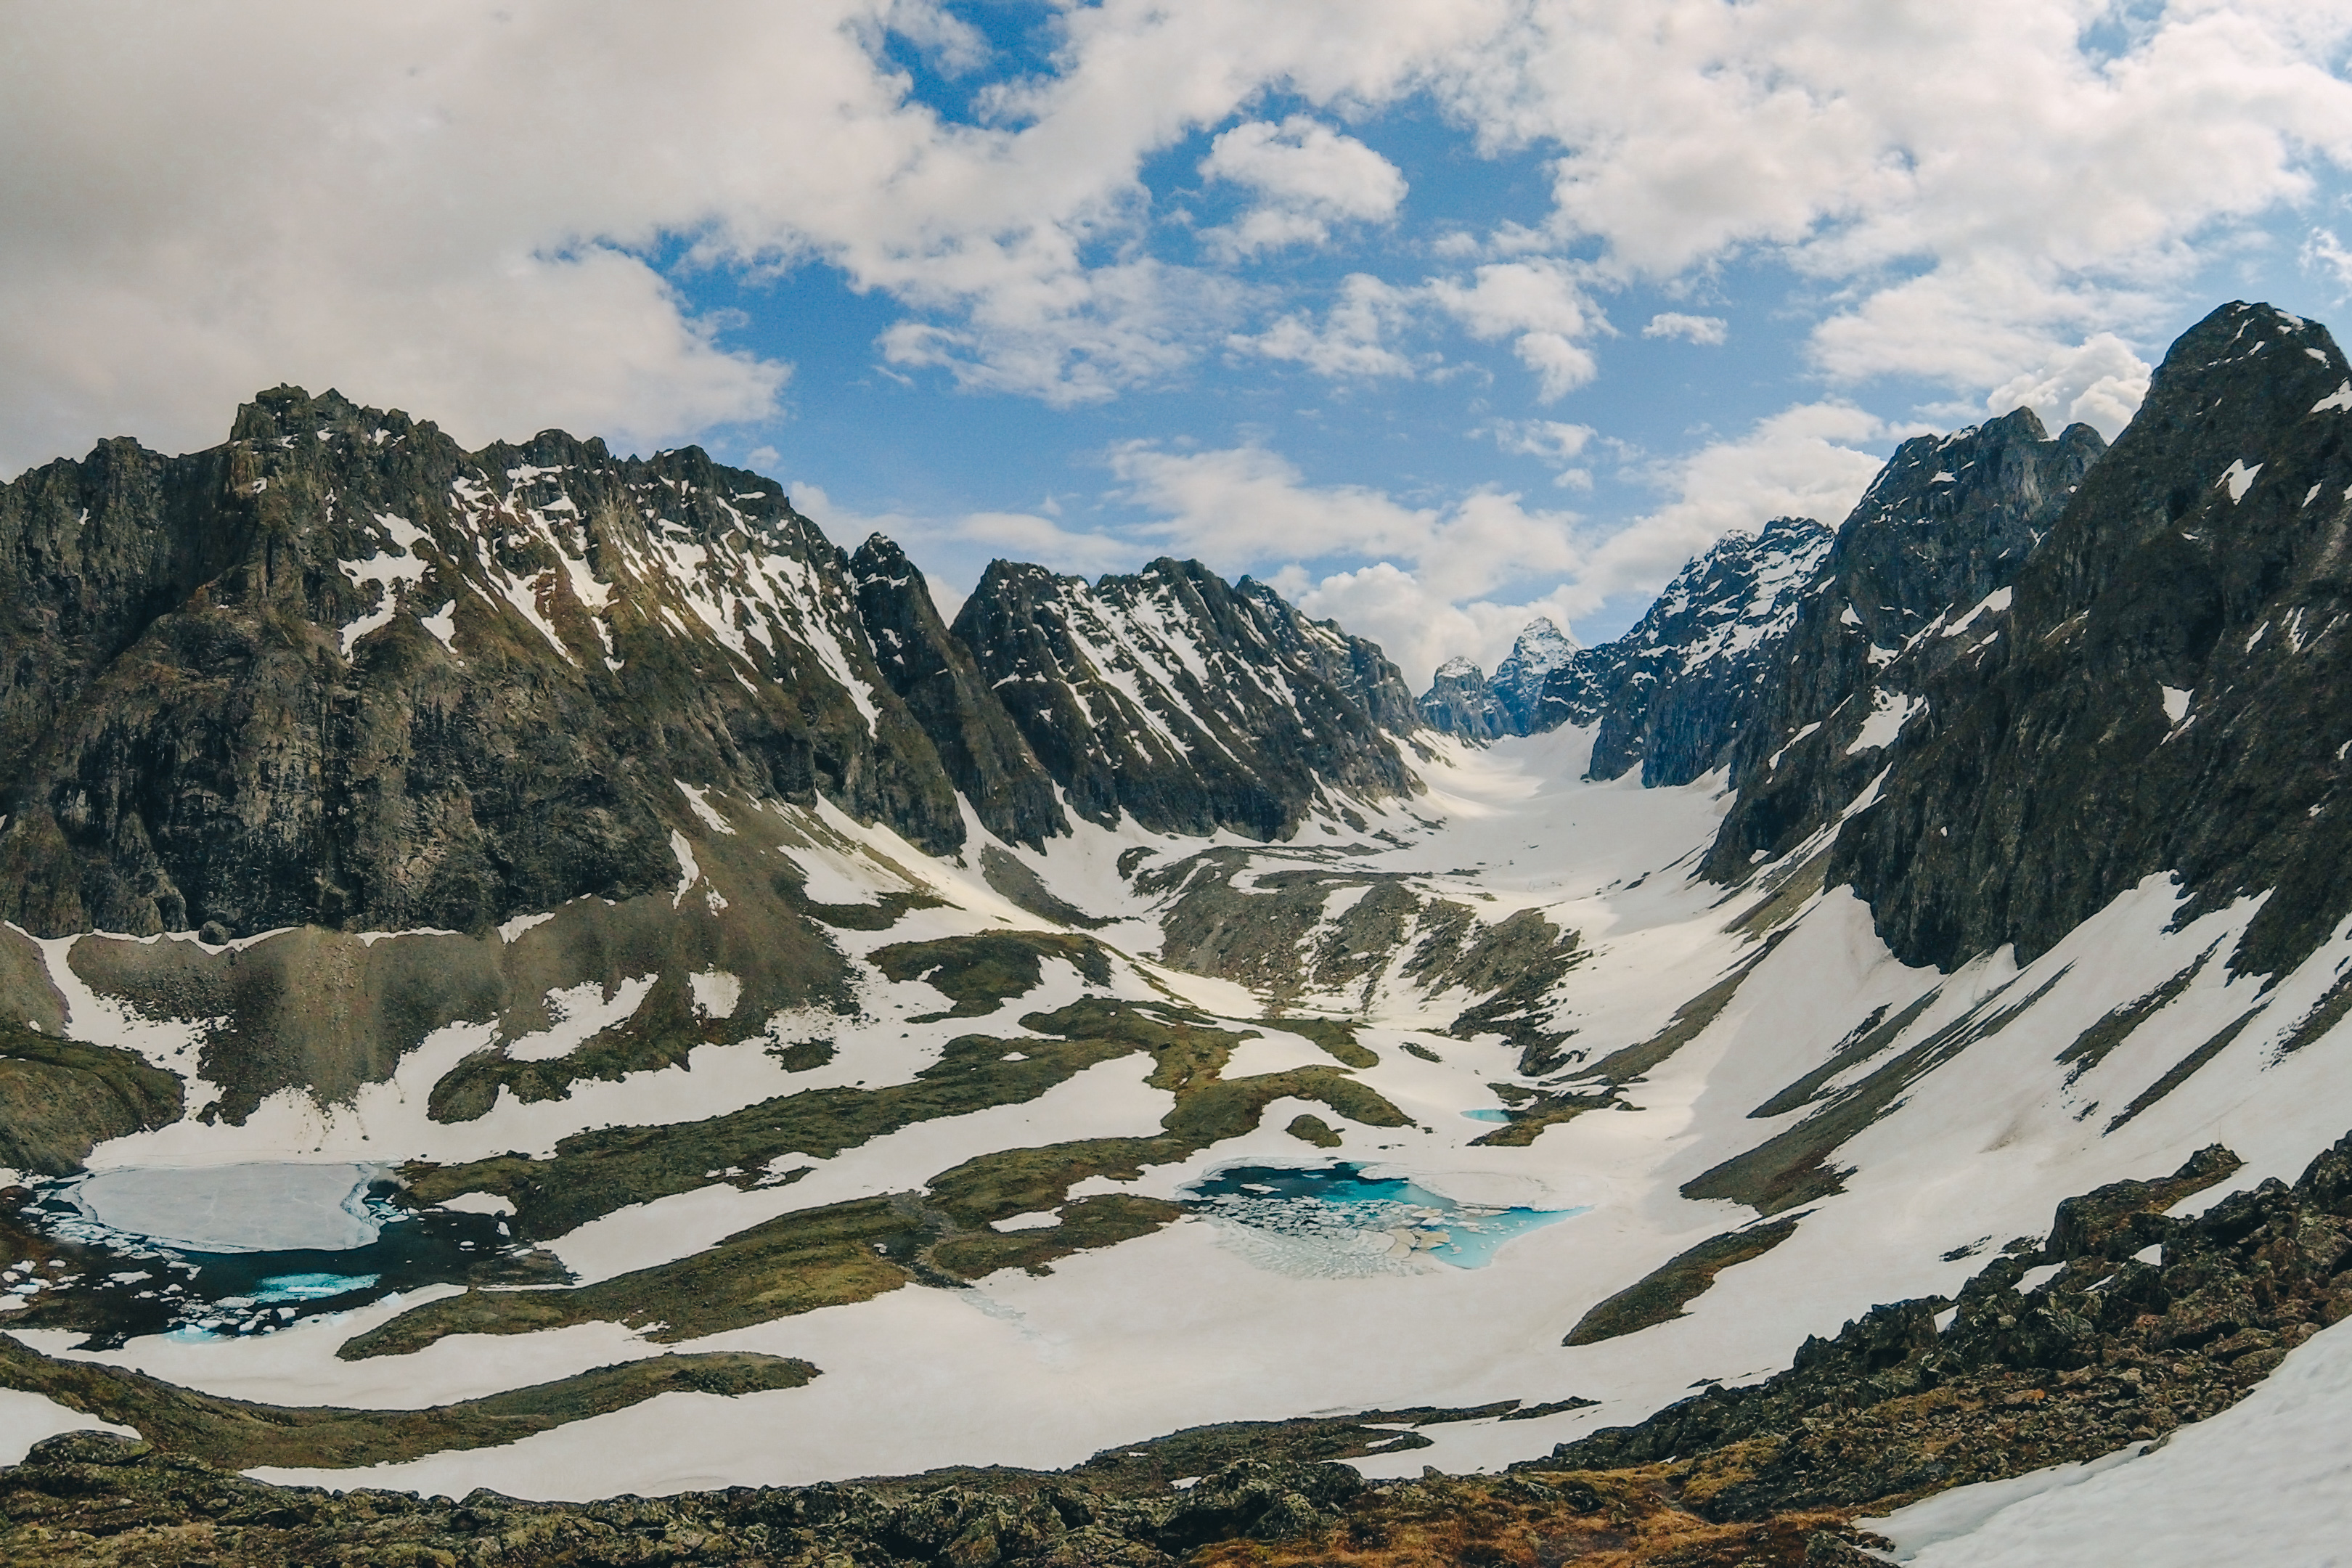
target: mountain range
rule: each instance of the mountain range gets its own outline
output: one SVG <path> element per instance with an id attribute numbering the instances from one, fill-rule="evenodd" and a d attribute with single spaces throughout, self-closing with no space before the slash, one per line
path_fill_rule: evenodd
<path id="1" fill-rule="evenodd" d="M 1625 635 L 1590 647 L 1538 620 L 1492 676 L 1457 658 L 1416 699 L 1378 647 L 1248 580 L 1171 558 L 1094 582 L 1000 560 L 948 622 L 913 561 L 879 534 L 844 551 L 770 480 L 689 448 L 630 458 L 558 431 L 469 453 L 427 421 L 283 386 L 240 408 L 224 446 L 173 458 L 118 439 L 0 487 L 0 1296 L 1 1406 L 0 1539 L 16 1562 L 129 1561 L 197 1529 L 217 1561 L 499 1561 L 488 1542 L 571 1539 L 583 1562 L 1202 1563 L 1331 1560 L 1747 1562 L 1979 1561 L 2058 1465 L 2099 1461 L 2075 1507 L 2182 1464 L 2148 1445 L 2272 1441 L 2264 1390 L 2352 1363 L 2331 1325 L 2352 1311 L 2352 1035 L 2345 534 L 2352 520 L 2352 368 L 2323 326 L 2232 302 L 2174 343 L 2116 443 L 2024 410 L 1900 446 L 1845 519 L 1764 518 L 1690 562 Z M 113 1557 L 56 1534 L 105 1496 Z"/>

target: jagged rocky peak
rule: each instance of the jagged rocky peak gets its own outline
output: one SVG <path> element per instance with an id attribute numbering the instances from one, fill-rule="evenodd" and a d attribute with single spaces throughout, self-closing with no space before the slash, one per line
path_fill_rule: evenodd
<path id="1" fill-rule="evenodd" d="M 983 826 L 1005 841 L 1041 847 L 1045 839 L 1069 830 L 1052 779 L 981 673 L 971 652 L 941 621 L 922 574 L 894 542 L 876 532 L 851 557 L 850 576 L 880 674 L 931 742 L 952 784 L 971 803 Z"/>
<path id="2" fill-rule="evenodd" d="M 1581 647 L 1547 616 L 1538 616 L 1520 632 L 1509 655 L 1498 665 L 1491 683 L 1493 694 L 1513 719 L 1520 734 L 1549 726 L 1539 721 L 1538 710 L 1541 694 L 1548 679 L 1556 671 L 1570 664 Z"/>
<path id="3" fill-rule="evenodd" d="M 2009 587 L 2106 447 L 2095 429 L 2074 424 L 2053 438 L 2031 409 L 1941 437 L 1916 437 L 1900 446 L 1846 520 L 1822 563 L 1819 586 L 1803 600 L 1774 671 L 1756 694 L 1753 718 L 1730 759 L 1739 794 L 1710 854 L 1708 873 L 1725 880 L 1809 840 L 1866 789 L 1882 766 L 1881 755 L 1919 707 L 1919 691 L 1934 673 L 1996 633 L 2007 606 Z"/>
<path id="4" fill-rule="evenodd" d="M 1132 575 L 1107 575 L 1093 584 L 1034 565 L 992 562 L 951 627 L 1046 772 L 1078 815 L 1108 825 L 1125 813 L 1152 830 L 1203 834 L 1224 828 L 1266 839 L 1289 837 L 1318 802 L 1401 795 L 1417 787 L 1392 737 L 1415 726 L 1418 713 L 1396 670 L 1372 645 L 1305 616 L 1261 583 L 1228 584 L 1200 563 L 1162 558 Z"/>
<path id="5" fill-rule="evenodd" d="M 1635 626 L 1611 645 L 1607 671 L 1566 670 L 1556 679 L 1561 706 L 1594 709 L 1598 723 L 1589 773 L 1597 778 L 1616 778 L 1639 763 L 1645 785 L 1685 784 L 1722 765 L 1755 711 L 1755 697 L 1778 665 L 1804 593 L 1811 586 L 1832 541 L 1830 531 L 1813 520 L 1783 516 L 1752 533 L 1741 530 L 1727 535 L 1685 566 Z"/>
<path id="6" fill-rule="evenodd" d="M 2010 582 L 2106 445 L 2091 426 L 2073 424 L 2053 439 L 2031 408 L 2021 407 L 1996 420 L 1941 437 L 1916 437 L 1900 445 L 1842 528 L 1832 566 L 1843 598 L 1881 646 L 1891 646 L 1947 609 L 1972 605 Z"/>
<path id="7" fill-rule="evenodd" d="M 1437 667 L 1430 690 L 1420 699 L 1418 706 L 1423 723 L 1431 728 L 1481 742 L 1520 732 L 1509 713 L 1496 698 L 1482 668 L 1465 657 L 1456 657 Z"/>
<path id="8" fill-rule="evenodd" d="M 626 460 L 558 431 L 467 453 L 429 422 L 281 386 L 240 409 L 228 444 L 179 458 L 110 441 L 81 462 L 53 462 L 1 489 L 0 752 L 0 914 L 38 932 L 218 929 L 236 934 L 289 925 L 473 931 L 587 893 L 621 900 L 675 881 L 670 833 L 690 818 L 679 784 L 811 803 L 818 793 L 942 852 L 962 842 L 962 815 L 932 745 L 875 668 L 841 555 L 768 479 L 716 465 L 698 447 Z"/>
<path id="9" fill-rule="evenodd" d="M 1591 775 L 1612 779 L 1640 763 L 1646 784 L 1683 784 L 1721 765 L 1740 732 L 1831 542 L 1830 531 L 1811 520 L 1781 517 L 1755 531 L 1731 532 L 1684 567 L 1637 625 L 1618 639 L 1589 648 L 1579 647 L 1547 618 L 1532 623 L 1492 680 L 1479 682 L 1476 667 L 1459 660 L 1443 668 L 1420 707 L 1433 728 L 1481 740 L 1540 732 L 1570 724 L 1596 726 Z"/>
<path id="10" fill-rule="evenodd" d="M 1880 932 L 1906 961 L 1951 964 L 2010 942 L 2027 959 L 2146 877 L 2170 871 L 2189 896 L 2183 919 L 2247 895 L 2268 894 L 2230 961 L 2235 973 L 2284 973 L 2352 914 L 2352 885 L 2340 871 L 2352 853 L 2352 621 L 2346 562 L 2352 539 L 2352 374 L 2326 329 L 2265 305 L 2233 303 L 2216 310 L 2176 342 L 2154 375 L 2145 404 L 2018 573 L 2005 627 L 1925 686 L 1922 717 L 1902 733 L 1874 805 L 1844 824 L 1828 869 L 1870 900 Z"/>

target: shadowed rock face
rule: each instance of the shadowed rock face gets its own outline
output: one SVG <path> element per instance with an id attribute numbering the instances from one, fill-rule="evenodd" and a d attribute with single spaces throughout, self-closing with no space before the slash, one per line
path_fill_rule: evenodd
<path id="1" fill-rule="evenodd" d="M 283 387 L 242 408 L 228 445 L 175 459 L 121 441 L 28 473 L 0 493 L 0 913 L 40 933 L 100 928 L 142 934 L 215 925 L 231 935 L 290 925 L 473 930 L 587 892 L 615 899 L 656 889 L 675 877 L 667 837 L 687 807 L 675 781 L 808 802 L 819 791 L 938 851 L 961 843 L 961 816 L 930 742 L 875 670 L 840 555 L 768 479 L 715 466 L 696 447 L 626 461 L 557 432 L 468 454 L 430 425 Z"/>
<path id="2" fill-rule="evenodd" d="M 1741 875 L 1755 852 L 1784 853 L 1836 816 L 1884 766 L 1884 753 L 1932 675 L 1995 634 L 2000 623 L 2000 592 L 2009 587 L 2106 447 L 2095 431 L 2077 424 L 2053 439 L 2029 408 L 1943 437 L 1920 437 L 1902 444 L 1842 527 L 1773 663 L 1750 694 L 1751 717 L 1729 759 L 1741 792 L 1711 854 L 1708 872 L 1721 879 Z"/>
<path id="3" fill-rule="evenodd" d="M 1455 658 L 1437 668 L 1431 689 L 1418 702 L 1423 721 L 1430 728 L 1481 742 L 1519 732 L 1478 664 L 1465 658 Z"/>
<path id="4" fill-rule="evenodd" d="M 851 572 L 859 607 L 883 677 L 930 739 L 954 786 L 971 801 L 983 826 L 1003 839 L 1035 847 L 1068 830 L 1051 779 L 980 672 L 971 654 L 940 618 L 922 574 L 894 542 L 876 533 L 851 557 Z"/>
<path id="5" fill-rule="evenodd" d="M 1391 733 L 1415 728 L 1419 714 L 1395 670 L 1374 646 L 1309 618 L 1251 579 L 1229 585 L 1196 563 L 1160 559 L 1133 576 L 1107 576 L 1095 585 L 1035 566 L 992 563 L 952 628 L 1074 812 L 1107 825 L 1128 814 L 1151 830 L 1206 834 L 1223 827 L 1263 839 L 1288 837 L 1328 790 L 1367 798 L 1404 795 L 1415 787 Z"/>
<path id="6" fill-rule="evenodd" d="M 1922 712 L 1905 731 L 1875 803 L 1841 830 L 1830 870 L 1870 900 L 1880 933 L 1905 960 L 1948 965 L 2013 941 L 2022 962 L 2151 873 L 2175 872 L 2198 913 L 2264 889 L 2272 892 L 2230 963 L 2238 973 L 2283 971 L 2352 912 L 2352 884 L 2340 874 L 2352 846 L 2345 747 L 2352 733 L 2352 370 L 2326 330 L 2266 306 L 2232 303 L 2214 312 L 2173 345 L 2134 422 L 2094 468 L 2017 575 L 2005 625 L 1925 684 Z"/>
<path id="7" fill-rule="evenodd" d="M 680 784 L 808 805 L 820 795 L 934 853 L 955 854 L 966 837 L 959 791 L 992 833 L 1032 847 L 1067 829 L 1056 786 L 1100 820 L 1124 808 L 1165 829 L 1287 834 L 1325 788 L 1375 797 L 1412 787 L 1392 739 L 1418 719 L 1379 649 L 1303 616 L 1267 589 L 1171 561 L 1091 590 L 1029 568 L 1000 567 L 950 635 L 905 554 L 878 537 L 848 559 L 765 478 L 716 466 L 697 447 L 632 460 L 557 432 L 468 454 L 428 423 L 283 386 L 244 407 L 226 446 L 170 458 L 126 440 L 26 473 L 0 495 L 0 916 L 37 932 L 441 928 L 471 931 L 585 894 L 622 900 L 670 883 L 669 834 L 691 824 Z M 1030 682 L 1011 711 L 992 688 L 1017 667 Z"/>
<path id="8" fill-rule="evenodd" d="M 1756 694 L 1785 656 L 1787 634 L 1831 541 L 1830 531 L 1809 518 L 1772 520 L 1759 533 L 1729 535 L 1686 566 L 1635 626 L 1612 645 L 1605 698 L 1592 703 L 1599 721 L 1589 773 L 1595 778 L 1615 778 L 1640 763 L 1645 786 L 1685 784 L 1720 766 L 1753 719 Z M 1558 687 L 1572 706 L 1577 701 L 1565 671 L 1547 685 L 1548 697 Z"/>
<path id="9" fill-rule="evenodd" d="M 1428 726 L 1476 740 L 1543 732 L 1568 724 L 1597 726 L 1588 776 L 1615 779 L 1639 763 L 1645 785 L 1684 784 L 1722 765 L 1757 710 L 1756 694 L 1769 682 L 1783 653 L 1788 632 L 1831 540 L 1829 531 L 1811 520 L 1782 518 L 1756 533 L 1731 533 L 1685 566 L 1638 624 L 1619 639 L 1590 648 L 1578 647 L 1546 619 L 1532 623 L 1491 680 L 1467 659 L 1443 667 L 1419 707 Z"/>

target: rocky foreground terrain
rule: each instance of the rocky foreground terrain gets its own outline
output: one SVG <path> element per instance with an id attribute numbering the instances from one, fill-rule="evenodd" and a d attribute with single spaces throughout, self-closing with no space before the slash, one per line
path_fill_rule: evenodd
<path id="1" fill-rule="evenodd" d="M 2047 1237 L 2012 1240 L 1950 1300 L 1939 1297 L 1885 1305 L 1797 1351 L 1791 1370 L 1753 1386 L 1708 1389 L 1634 1426 L 1601 1431 L 1495 1475 L 1370 1484 L 1339 1462 L 1407 1430 L 1496 1414 L 1492 1411 L 1374 1411 L 1354 1417 L 1203 1428 L 1107 1453 L 1070 1471 L 980 1470 L 808 1488 L 753 1489 L 579 1505 L 531 1504 L 481 1489 L 460 1500 L 262 1486 L 190 1454 L 193 1448 L 252 1459 L 254 1434 L 314 1415 L 251 1405 L 199 1414 L 190 1394 L 140 1378 L 83 1373 L 46 1385 L 76 1409 L 157 1432 L 156 1442 L 81 1432 L 48 1439 L 0 1478 L 0 1550 L 22 1564 L 524 1563 L 636 1564 L 872 1563 L 1085 1565 L 1192 1563 L 1862 1563 L 1868 1534 L 1852 1521 L 1941 1489 L 2098 1457 L 2221 1413 L 2319 1330 L 2352 1315 L 2352 1133 L 2290 1185 L 2271 1181 L 2183 1220 L 2163 1212 L 2238 1170 L 2238 1157 L 2215 1146 L 2163 1179 L 2118 1183 L 2061 1204 Z"/>

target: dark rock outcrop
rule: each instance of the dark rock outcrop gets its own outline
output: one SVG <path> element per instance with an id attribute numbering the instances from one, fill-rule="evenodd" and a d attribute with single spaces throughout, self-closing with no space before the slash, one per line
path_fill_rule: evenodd
<path id="1" fill-rule="evenodd" d="M 2137 416 L 2095 468 L 2018 574 L 2005 626 L 1930 679 L 1874 804 L 1840 830 L 1828 872 L 1870 901 L 1881 936 L 1905 961 L 1949 966 L 2011 942 L 2025 961 L 2147 876 L 2170 871 L 2186 892 L 2184 919 L 2260 891 L 2270 893 L 2229 961 L 2234 973 L 2284 973 L 2352 913 L 2352 882 L 2339 873 L 2352 849 L 2352 370 L 2325 328 L 2264 306 L 2233 303 L 2216 310 L 2172 346 Z"/>
<path id="2" fill-rule="evenodd" d="M 1916 437 L 1899 447 L 1841 529 L 1773 666 L 1751 697 L 1753 717 L 1730 758 L 1739 795 L 1711 853 L 1707 871 L 1720 880 L 1739 876 L 1758 853 L 1783 854 L 1833 820 L 1885 765 L 1885 752 L 1933 676 L 1998 634 L 2009 587 L 2105 447 L 2095 431 L 2079 424 L 2051 438 L 2031 409 L 2021 408 L 2001 418 L 1942 437 Z"/>
<path id="3" fill-rule="evenodd" d="M 1432 729 L 1479 742 L 1520 732 L 1495 693 L 1486 676 L 1475 662 L 1465 658 L 1454 658 L 1437 668 L 1430 689 L 1417 701 L 1423 722 Z"/>
<path id="4" fill-rule="evenodd" d="M 1831 1338 L 1808 1338 L 1787 1372 L 1744 1388 L 1713 1386 L 1641 1422 L 1563 1444 L 1526 1469 L 1608 1469 L 1676 1460 L 1683 1496 L 1713 1520 L 1759 1519 L 1795 1510 L 1884 1507 L 1949 1488 L 2095 1458 L 2226 1410 L 2310 1337 L 2352 1311 L 2352 1135 L 2318 1155 L 2293 1186 L 2274 1179 L 2230 1195 L 2193 1218 L 2169 1218 L 2164 1209 L 2231 1174 L 2242 1162 L 2218 1145 L 2197 1152 L 2170 1178 L 2120 1182 L 2061 1204 L 2048 1242 L 2021 1238 L 1962 1287 L 1956 1301 L 1932 1297 L 1877 1306 Z M 2031 1269 L 2056 1269 L 2024 1289 Z"/>
<path id="5" fill-rule="evenodd" d="M 1448 663 L 1420 703 L 1423 720 L 1433 728 L 1479 740 L 1541 732 L 1570 724 L 1597 726 L 1588 776 L 1614 779 L 1639 763 L 1645 785 L 1686 784 L 1724 764 L 1733 743 L 1748 727 L 1758 694 L 1771 679 L 1800 602 L 1831 542 L 1828 531 L 1811 520 L 1782 518 L 1754 533 L 1734 532 L 1685 566 L 1640 622 L 1621 637 L 1590 648 L 1578 647 L 1546 619 L 1532 623 L 1493 679 L 1481 683 L 1477 666 L 1463 659 Z"/>
<path id="6" fill-rule="evenodd" d="M 1392 735 L 1416 728 L 1419 714 L 1395 670 L 1373 646 L 1306 616 L 1250 578 L 1230 585 L 1195 562 L 1160 559 L 1132 576 L 1106 576 L 1093 585 L 1031 565 L 992 563 L 952 626 L 1074 812 L 1106 825 L 1127 814 L 1154 831 L 1204 834 L 1225 828 L 1265 840 L 1288 837 L 1318 804 L 1345 812 L 1344 799 L 1402 796 L 1416 787 Z"/>
<path id="7" fill-rule="evenodd" d="M 230 935 L 299 924 L 474 930 L 588 892 L 613 899 L 655 890 L 676 876 L 667 837 L 687 808 L 676 781 L 807 803 L 819 792 L 936 851 L 961 843 L 961 814 L 929 741 L 873 666 L 840 552 L 764 478 L 716 466 L 696 447 L 631 460 L 557 432 L 468 454 L 428 423 L 283 386 L 243 407 L 226 446 L 172 459 L 121 440 L 27 473 L 0 492 L 0 915 L 41 933 L 101 928 L 141 934 L 214 926 Z"/>
<path id="8" fill-rule="evenodd" d="M 983 826 L 1008 842 L 1041 847 L 1046 837 L 1066 833 L 1068 825 L 1055 794 L 1055 785 L 975 665 L 971 654 L 940 618 L 922 574 L 894 542 L 876 533 L 851 557 L 850 571 L 859 608 L 881 675 L 930 739 L 955 787 L 971 803 Z"/>

